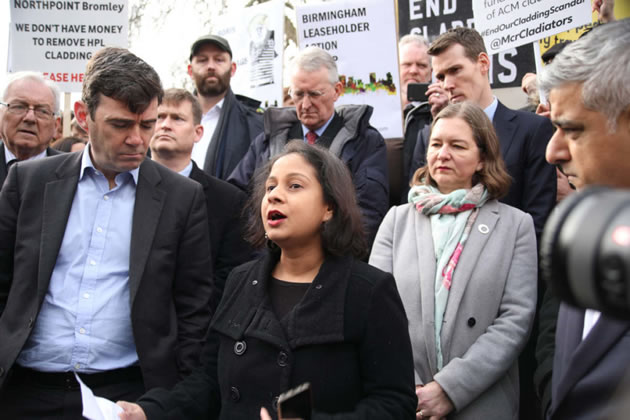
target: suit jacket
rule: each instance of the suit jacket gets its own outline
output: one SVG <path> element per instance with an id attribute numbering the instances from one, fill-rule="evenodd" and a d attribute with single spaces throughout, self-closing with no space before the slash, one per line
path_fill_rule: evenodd
<path id="1" fill-rule="evenodd" d="M 197 364 L 210 316 L 211 264 L 206 211 L 202 187 L 198 184 L 175 173 L 146 158 L 140 167 L 136 193 L 130 249 L 129 282 L 131 322 L 137 352 L 146 388 L 172 386 Z M 35 161 L 19 162 L 11 168 L 5 186 L 0 194 L 0 307 L 6 304 L 0 318 L 0 388 L 30 334 L 48 289 L 51 274 L 55 265 L 78 182 L 82 151 Z"/>
<path id="2" fill-rule="evenodd" d="M 546 162 L 545 155 L 547 144 L 553 133 L 553 128 L 549 119 L 530 113 L 509 109 L 499 102 L 492 122 L 500 142 L 501 153 L 512 181 L 508 194 L 499 201 L 529 213 L 533 218 L 537 236 L 541 234 L 548 215 L 555 205 L 557 185 L 555 167 Z M 426 153 L 429 135 L 429 127 L 420 132 L 414 151 L 413 160 L 409 174 L 409 180 L 415 171 L 426 163 Z"/>
<path id="3" fill-rule="evenodd" d="M 613 402 L 616 397 L 623 396 L 627 397 L 628 389 L 620 386 L 628 374 L 630 365 L 630 321 L 618 320 L 603 314 L 583 341 L 582 337 L 585 311 L 561 302 L 558 318 L 552 380 L 552 392 L 551 407 L 548 415 L 548 419 L 599 419 L 622 418 L 612 416 L 620 401 Z M 626 378 L 625 383 L 626 388 L 628 383 Z"/>
<path id="4" fill-rule="evenodd" d="M 243 238 L 244 219 L 242 213 L 246 196 L 240 189 L 215 177 L 209 175 L 202 170 L 193 161 L 193 167 L 189 177 L 202 185 L 206 199 L 211 253 L 213 261 L 214 285 L 217 293 L 213 293 L 213 309 L 218 302 L 225 286 L 225 282 L 231 270 L 237 266 L 251 259 L 253 251 L 251 247 Z"/>
<path id="5" fill-rule="evenodd" d="M 7 176 L 8 172 L 6 162 L 6 158 L 4 148 L 2 141 L 0 141 L 0 191 L 2 188 L 2 186 Z M 63 153 L 59 151 L 50 147 L 46 148 L 46 156 L 52 156 L 57 155 Z"/>
<path id="6" fill-rule="evenodd" d="M 456 411 L 453 418 L 462 419 L 518 419 L 519 388 L 517 358 L 527 339 L 533 320 L 536 302 L 537 273 L 536 241 L 531 216 L 492 199 L 482 207 L 473 226 L 454 273 L 441 333 L 442 352 L 444 365 L 442 370 L 437 372 L 435 342 L 434 289 L 436 265 L 430 218 L 419 213 L 412 204 L 394 207 L 388 212 L 376 236 L 369 263 L 394 275 L 409 321 L 409 329 L 414 355 L 414 364 L 417 384 L 425 384 L 433 380 L 440 384 L 453 403 Z"/>

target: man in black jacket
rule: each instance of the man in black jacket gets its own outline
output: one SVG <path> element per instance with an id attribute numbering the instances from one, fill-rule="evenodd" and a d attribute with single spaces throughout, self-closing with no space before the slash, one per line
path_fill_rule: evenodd
<path id="1" fill-rule="evenodd" d="M 262 114 L 258 112 L 259 102 L 233 93 L 230 87 L 230 80 L 236 70 L 236 64 L 232 59 L 232 51 L 227 40 L 217 35 L 205 35 L 196 40 L 191 47 L 190 61 L 188 72 L 196 87 L 196 95 L 203 112 L 201 123 L 204 129 L 203 137 L 194 145 L 192 157 L 205 172 L 225 180 L 244 156 L 254 138 L 263 131 Z"/>
<path id="2" fill-rule="evenodd" d="M 214 271 L 214 283 L 217 293 L 213 293 L 213 304 L 217 304 L 224 287 L 228 275 L 233 268 L 249 260 L 251 255 L 251 247 L 243 240 L 241 210 L 246 197 L 238 188 L 202 171 L 191 158 L 193 147 L 201 138 L 204 130 L 201 124 L 201 108 L 195 97 L 184 89 L 167 89 L 158 110 L 156 129 L 150 144 L 153 159 L 167 167 L 202 184 L 206 198 L 211 249 Z"/>

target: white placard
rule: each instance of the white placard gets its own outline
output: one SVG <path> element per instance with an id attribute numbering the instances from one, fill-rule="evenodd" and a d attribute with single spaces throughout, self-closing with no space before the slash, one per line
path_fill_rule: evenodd
<path id="1" fill-rule="evenodd" d="M 237 65 L 236 73 L 232 78 L 230 84 L 234 92 L 259 100 L 263 107 L 272 106 L 282 106 L 282 74 L 284 43 L 284 2 L 280 0 L 275 0 L 246 8 L 221 16 L 211 33 L 222 36 L 228 40 L 233 53 L 233 60 Z"/>
<path id="2" fill-rule="evenodd" d="M 42 72 L 45 77 L 57 82 L 63 92 L 80 92 L 86 64 L 93 53 L 106 46 L 117 46 L 126 48 L 128 44 L 128 0 L 54 1 L 11 0 L 11 19 L 7 71 L 12 72 L 27 70 Z"/>
<path id="3" fill-rule="evenodd" d="M 349 104 L 370 104 L 375 110 L 369 122 L 386 138 L 402 137 L 402 112 L 401 108 L 398 63 L 396 25 L 394 1 L 366 0 L 361 2 L 353 1 L 340 1 L 311 5 L 303 5 L 296 8 L 299 45 L 301 49 L 313 45 L 321 47 L 328 52 L 336 59 L 341 82 L 344 86 L 343 93 L 336 105 Z"/>
<path id="4" fill-rule="evenodd" d="M 473 0 L 473 11 L 476 30 L 482 35 L 489 55 L 504 50 L 520 46 L 591 22 L 591 0 Z"/>

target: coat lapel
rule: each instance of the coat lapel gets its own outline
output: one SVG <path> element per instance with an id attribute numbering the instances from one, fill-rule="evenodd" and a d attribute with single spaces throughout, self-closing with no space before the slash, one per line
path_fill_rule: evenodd
<path id="1" fill-rule="evenodd" d="M 476 264 L 482 259 L 482 254 L 489 238 L 499 219 L 498 205 L 497 201 L 493 200 L 486 203 L 480 210 L 477 219 L 472 228 L 457 265 L 454 273 L 451 290 L 450 289 L 441 335 L 444 360 L 448 360 L 450 356 L 448 352 L 451 346 L 451 341 L 453 337 L 454 321 L 457 317 L 457 313 L 470 279 L 470 273 L 474 273 Z M 484 224 L 488 229 L 485 234 L 479 230 Z"/>
<path id="2" fill-rule="evenodd" d="M 159 188 L 161 177 L 152 161 L 146 158 L 140 167 L 133 216 L 133 222 L 131 240 L 129 278 L 130 302 L 132 306 L 152 247 L 154 237 L 158 228 L 158 224 L 166 196 L 166 192 Z"/>
<path id="3" fill-rule="evenodd" d="M 437 373 L 435 341 L 434 333 L 435 329 L 435 319 L 434 315 L 435 301 L 434 283 L 436 271 L 436 260 L 431 231 L 430 217 L 414 214 L 416 222 L 416 244 L 418 255 L 418 261 L 422 262 L 425 266 L 419 268 L 420 297 L 422 318 L 424 326 L 425 336 L 424 338 L 431 374 Z"/>
<path id="4" fill-rule="evenodd" d="M 3 143 L 0 140 L 0 190 L 2 187 L 2 185 L 7 176 L 7 169 L 5 160 L 6 160 L 5 154 L 4 147 Z"/>
<path id="5" fill-rule="evenodd" d="M 558 325 L 573 326 L 565 329 L 565 338 L 564 355 L 568 358 L 565 369 L 558 372 L 563 374 L 558 380 L 557 393 L 553 397 L 556 403 L 561 402 L 574 385 L 590 371 L 594 365 L 602 359 L 610 348 L 630 329 L 630 322 L 616 319 L 602 315 L 585 339 L 580 341 L 582 335 L 584 310 L 574 310 L 566 322 Z M 559 330 L 558 334 L 564 333 Z"/>
<path id="6" fill-rule="evenodd" d="M 511 121 L 516 117 L 516 113 L 506 107 L 499 101 L 493 120 L 493 124 L 495 128 L 500 144 L 501 153 L 503 157 L 507 156 L 512 143 L 511 140 L 513 138 L 516 125 Z"/>
<path id="7" fill-rule="evenodd" d="M 42 227 L 39 258 L 38 283 L 38 298 L 42 299 L 48 289 L 50 280 L 57 258 L 63 238 L 73 200 L 77 187 L 81 163 L 82 154 L 78 153 L 64 161 L 55 172 L 54 179 L 47 183 L 44 190 L 42 217 Z"/>

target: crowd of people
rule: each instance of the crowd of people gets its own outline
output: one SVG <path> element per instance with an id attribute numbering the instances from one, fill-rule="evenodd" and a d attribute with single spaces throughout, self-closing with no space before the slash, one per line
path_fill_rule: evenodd
<path id="1" fill-rule="evenodd" d="M 127 49 L 108 47 L 96 52 L 87 64 L 81 97 L 73 106 L 72 137 L 60 138 L 59 88 L 36 71 L 11 74 L 0 100 L 0 418 L 83 418 L 81 392 L 75 373 L 100 397 L 119 402 L 121 419 L 283 419 L 280 394 L 309 382 L 308 419 L 577 419 L 624 418 L 619 402 L 630 381 L 630 322 L 561 303 L 539 276 L 537 255 L 544 225 L 559 198 L 593 184 L 630 188 L 630 89 L 625 81 L 630 54 L 630 20 L 610 20 L 556 52 L 541 74 L 523 84 L 541 89 L 549 102 L 528 110 L 510 110 L 494 96 L 488 78 L 491 62 L 478 31 L 455 27 L 429 43 L 416 34 L 402 37 L 399 44 L 404 139 L 386 139 L 369 123 L 373 109 L 366 105 L 334 106 L 342 91 L 335 59 L 318 47 L 304 48 L 291 62 L 287 106 L 260 110 L 258 101 L 234 94 L 229 83 L 237 68 L 227 39 L 205 34 L 192 44 L 188 72 L 196 87 L 193 93 L 179 87 L 164 90 L 156 70 Z M 408 83 L 427 83 L 426 101 L 407 100 Z M 594 3 L 609 17 L 610 1 Z"/>

